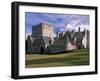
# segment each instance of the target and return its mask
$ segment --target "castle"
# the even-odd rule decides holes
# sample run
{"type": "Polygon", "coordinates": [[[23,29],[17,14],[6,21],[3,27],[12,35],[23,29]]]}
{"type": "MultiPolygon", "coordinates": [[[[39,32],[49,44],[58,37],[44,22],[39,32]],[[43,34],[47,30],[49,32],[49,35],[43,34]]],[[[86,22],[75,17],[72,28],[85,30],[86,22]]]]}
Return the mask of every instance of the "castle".
{"type": "Polygon", "coordinates": [[[40,24],[33,26],[32,27],[32,34],[27,37],[26,42],[26,54],[31,54],[29,53],[33,54],[42,53],[40,54],[49,53],[56,53],[69,51],[79,48],[77,49],[85,48],[89,48],[89,31],[85,29],[83,30],[85,31],[80,31],[80,27],[76,33],[74,30],[70,31],[63,32],[57,33],[57,36],[55,37],[53,37],[54,29],[55,28],[51,25],[44,23],[40,23],[40,24]]]}

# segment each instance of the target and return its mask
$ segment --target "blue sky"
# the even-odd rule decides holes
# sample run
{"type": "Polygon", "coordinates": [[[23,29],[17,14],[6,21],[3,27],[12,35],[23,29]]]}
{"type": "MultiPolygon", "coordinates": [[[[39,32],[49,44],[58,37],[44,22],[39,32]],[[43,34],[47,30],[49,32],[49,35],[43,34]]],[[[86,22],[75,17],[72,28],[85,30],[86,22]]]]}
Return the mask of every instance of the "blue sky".
{"type": "Polygon", "coordinates": [[[83,31],[84,28],[89,29],[89,15],[81,15],[67,14],[56,14],[52,13],[54,14],[50,13],[39,13],[29,12],[25,12],[25,28],[26,32],[25,30],[26,33],[31,33],[32,31],[31,32],[32,28],[32,25],[36,25],[40,23],[45,23],[53,25],[54,29],[54,32],[61,32],[74,29],[75,30],[77,30],[79,26],[83,31]]]}

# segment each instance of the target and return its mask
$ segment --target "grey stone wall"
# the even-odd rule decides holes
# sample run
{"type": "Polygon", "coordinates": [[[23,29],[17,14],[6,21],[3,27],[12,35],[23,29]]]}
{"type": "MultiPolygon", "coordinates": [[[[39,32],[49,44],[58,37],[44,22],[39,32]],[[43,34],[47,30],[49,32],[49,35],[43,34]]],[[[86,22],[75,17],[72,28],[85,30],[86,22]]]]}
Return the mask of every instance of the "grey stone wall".
{"type": "Polygon", "coordinates": [[[27,51],[25,52],[30,53],[36,54],[39,53],[55,53],[67,51],[73,50],[78,48],[81,49],[84,45],[84,47],[89,48],[89,31],[85,32],[87,31],[85,30],[81,32],[79,27],[79,31],[78,32],[70,31],[63,32],[59,33],[57,33],[57,37],[55,38],[54,38],[51,36],[53,32],[53,29],[51,25],[43,24],[39,23],[41,24],[37,25],[36,26],[32,28],[32,35],[27,37],[27,49],[26,49],[27,51]],[[50,45],[50,41],[49,43],[50,40],[51,42],[53,38],[53,41],[50,45]],[[86,41],[83,43],[83,42],[85,39],[86,41]]]}

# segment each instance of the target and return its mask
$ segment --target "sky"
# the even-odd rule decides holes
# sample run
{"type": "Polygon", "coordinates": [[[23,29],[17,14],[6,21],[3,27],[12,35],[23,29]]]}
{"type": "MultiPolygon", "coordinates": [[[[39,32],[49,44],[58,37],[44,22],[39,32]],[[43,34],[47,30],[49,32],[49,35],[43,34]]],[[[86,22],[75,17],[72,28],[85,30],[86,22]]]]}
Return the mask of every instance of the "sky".
{"type": "Polygon", "coordinates": [[[58,32],[69,31],[73,30],[77,31],[80,26],[82,32],[83,29],[84,30],[85,27],[88,31],[89,29],[89,24],[90,20],[89,19],[89,15],[74,14],[60,14],[56,13],[58,14],[54,13],[43,13],[29,12],[25,12],[25,30],[26,34],[31,34],[32,32],[32,26],[35,25],[39,24],[40,23],[46,23],[52,25],[54,27],[54,31],[55,33],[58,32]]]}

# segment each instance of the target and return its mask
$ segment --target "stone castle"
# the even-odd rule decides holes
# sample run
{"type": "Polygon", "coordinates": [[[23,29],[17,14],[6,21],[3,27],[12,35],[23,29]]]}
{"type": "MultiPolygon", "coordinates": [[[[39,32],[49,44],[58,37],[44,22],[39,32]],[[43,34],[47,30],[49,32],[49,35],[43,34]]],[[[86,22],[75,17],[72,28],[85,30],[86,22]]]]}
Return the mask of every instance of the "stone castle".
{"type": "Polygon", "coordinates": [[[26,54],[31,54],[29,53],[33,54],[42,53],[40,54],[47,53],[56,53],[70,51],[75,49],[88,48],[89,48],[89,30],[84,29],[84,31],[80,31],[80,26],[79,28],[77,32],[76,33],[73,29],[72,31],[60,32],[60,33],[58,32],[56,37],[53,37],[54,29],[55,28],[51,25],[45,23],[41,23],[32,27],[32,34],[27,37],[26,42],[26,54]]]}

